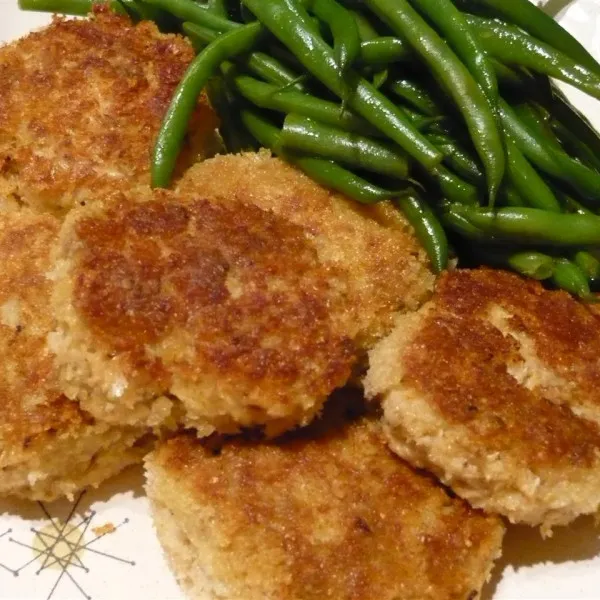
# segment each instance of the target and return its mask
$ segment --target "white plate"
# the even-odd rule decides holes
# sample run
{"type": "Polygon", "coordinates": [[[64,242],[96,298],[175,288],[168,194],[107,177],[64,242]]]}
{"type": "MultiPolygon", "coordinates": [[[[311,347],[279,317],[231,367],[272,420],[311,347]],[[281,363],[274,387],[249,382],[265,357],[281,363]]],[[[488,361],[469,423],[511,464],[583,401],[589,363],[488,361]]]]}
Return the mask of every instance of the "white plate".
{"type": "MultiPolygon", "coordinates": [[[[168,570],[153,531],[147,501],[143,495],[141,470],[134,468],[96,492],[85,494],[76,505],[65,502],[44,505],[0,501],[0,600],[143,600],[182,600],[182,596],[168,570]]],[[[510,528],[505,541],[504,556],[496,568],[494,578],[487,590],[485,600],[600,600],[600,539],[591,518],[579,520],[573,527],[557,529],[552,539],[543,541],[536,530],[518,527],[510,528]]],[[[600,0],[549,0],[547,8],[557,14],[562,23],[600,59],[600,0]]],[[[46,15],[23,13],[18,10],[15,0],[0,0],[0,40],[12,40],[49,21],[46,15]]],[[[582,94],[569,91],[570,96],[600,129],[600,105],[582,94]]]]}

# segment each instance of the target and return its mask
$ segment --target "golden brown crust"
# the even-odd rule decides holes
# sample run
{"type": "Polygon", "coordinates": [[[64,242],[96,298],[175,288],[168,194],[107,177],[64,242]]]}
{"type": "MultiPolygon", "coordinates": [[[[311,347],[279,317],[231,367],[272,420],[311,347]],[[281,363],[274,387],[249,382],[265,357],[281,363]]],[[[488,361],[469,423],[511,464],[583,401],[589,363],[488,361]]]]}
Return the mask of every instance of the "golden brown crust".
{"type": "Polygon", "coordinates": [[[540,284],[507,272],[480,269],[451,272],[441,277],[433,299],[417,315],[400,318],[393,334],[371,353],[371,368],[366,384],[370,394],[382,394],[391,446],[411,462],[430,469],[475,505],[504,513],[512,519],[549,526],[569,522],[579,514],[593,512],[600,503],[600,480],[595,476],[600,466],[600,358],[600,330],[597,320],[585,306],[566,293],[545,290],[540,284]]]}
{"type": "Polygon", "coordinates": [[[8,444],[59,428],[82,425],[84,418],[75,404],[61,395],[53,369],[52,354],[46,349],[45,335],[53,326],[52,313],[48,311],[48,302],[50,295],[50,283],[44,274],[50,269],[49,248],[57,237],[59,224],[52,216],[23,215],[0,215],[0,253],[2,257],[2,267],[0,271],[0,309],[3,318],[0,327],[0,343],[3,367],[0,371],[0,396],[2,400],[2,419],[0,425],[3,441],[8,444]]]}
{"type": "MultiPolygon", "coordinates": [[[[83,335],[85,351],[98,350],[112,364],[120,363],[130,393],[143,397],[150,388],[154,395],[171,393],[184,402],[191,425],[195,418],[210,422],[229,417],[245,426],[292,416],[292,425],[319,410],[329,392],[346,382],[355,358],[354,346],[344,327],[346,306],[338,272],[322,265],[303,230],[253,206],[224,207],[190,195],[156,191],[134,199],[121,195],[73,215],[66,224],[59,258],[68,265],[60,281],[57,305],[72,303],[75,322],[65,324],[71,336],[83,335]]],[[[123,413],[104,406],[98,417],[121,420],[123,413]]],[[[72,372],[69,355],[62,361],[68,374],[72,372]]],[[[123,396],[116,396],[111,401],[123,409],[123,396]]]]}
{"type": "Polygon", "coordinates": [[[590,315],[590,307],[574,300],[572,296],[563,291],[547,291],[538,282],[526,280],[506,271],[479,270],[475,271],[461,271],[455,275],[442,277],[437,290],[438,302],[447,309],[465,316],[483,314],[492,304],[499,306],[511,314],[507,323],[512,331],[525,333],[532,341],[540,360],[572,383],[581,395],[585,395],[588,401],[600,406],[600,330],[598,318],[590,315]]]}
{"type": "Polygon", "coordinates": [[[378,428],[366,419],[351,425],[333,424],[317,435],[313,429],[278,443],[256,444],[235,441],[226,443],[218,453],[210,444],[203,445],[189,437],[180,437],[161,447],[148,461],[150,498],[170,510],[193,546],[189,550],[200,565],[195,572],[211,573],[213,589],[227,590],[224,596],[205,587],[205,598],[241,599],[320,600],[327,597],[351,600],[433,599],[440,600],[476,598],[499,551],[503,528],[498,518],[484,516],[461,501],[451,498],[427,476],[418,475],[386,450],[378,428]]]}
{"type": "MultiPolygon", "coordinates": [[[[83,20],[67,20],[56,18],[50,26],[0,50],[0,194],[7,200],[59,214],[83,202],[93,201],[107,189],[131,184],[148,184],[151,152],[154,140],[173,93],[193,56],[193,51],[187,42],[179,36],[161,35],[152,23],[144,22],[134,26],[125,18],[113,14],[105,7],[96,7],[94,17],[83,20]]],[[[213,134],[217,119],[203,99],[199,104],[192,126],[193,135],[181,163],[182,167],[214,150],[213,134]]]]}
{"type": "Polygon", "coordinates": [[[142,452],[129,451],[136,440],[144,435],[144,431],[122,431],[122,437],[104,426],[96,426],[94,419],[61,393],[52,354],[46,345],[46,337],[55,325],[52,312],[49,308],[52,284],[46,276],[51,267],[50,250],[58,235],[59,222],[51,215],[37,215],[24,211],[0,215],[0,253],[2,260],[0,271],[0,354],[3,358],[0,379],[0,494],[15,494],[32,498],[52,499],[58,495],[74,492],[88,484],[95,483],[142,457],[142,452]],[[98,479],[87,477],[95,461],[102,463],[113,445],[119,445],[120,458],[98,479]],[[60,470],[53,469],[55,464],[61,464],[60,470]],[[94,441],[96,437],[102,439],[97,445],[94,441]],[[75,450],[81,446],[83,455],[75,450]]]}
{"type": "Polygon", "coordinates": [[[367,348],[392,328],[394,312],[401,310],[414,310],[425,300],[433,287],[434,277],[428,266],[427,259],[409,226],[399,211],[389,203],[366,207],[319,186],[296,169],[263,151],[255,154],[219,156],[194,166],[181,179],[179,189],[198,193],[214,201],[254,204],[306,229],[312,238],[322,261],[348,273],[345,285],[353,312],[351,321],[356,329],[359,343],[367,348]]]}
{"type": "Polygon", "coordinates": [[[404,356],[405,384],[429,399],[445,421],[452,425],[463,425],[469,429],[471,442],[485,446],[489,452],[515,453],[524,464],[591,467],[597,463],[597,456],[600,445],[600,433],[594,424],[574,417],[570,408],[553,404],[540,393],[524,388],[505,367],[521,362],[518,344],[511,337],[506,337],[495,327],[475,317],[439,314],[428,319],[404,356]]]}

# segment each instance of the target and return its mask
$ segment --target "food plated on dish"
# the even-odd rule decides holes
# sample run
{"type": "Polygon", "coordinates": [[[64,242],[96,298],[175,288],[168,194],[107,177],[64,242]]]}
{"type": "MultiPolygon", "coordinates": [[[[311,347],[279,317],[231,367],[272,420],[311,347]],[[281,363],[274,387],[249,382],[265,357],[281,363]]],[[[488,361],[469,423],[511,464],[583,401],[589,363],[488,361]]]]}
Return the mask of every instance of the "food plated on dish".
{"type": "Polygon", "coordinates": [[[96,487],[129,465],[145,461],[148,494],[160,542],[183,591],[191,598],[235,600],[255,598],[479,598],[500,554],[505,528],[517,523],[539,527],[543,536],[599,509],[598,336],[597,286],[600,275],[600,141],[593,129],[549,80],[556,77],[596,97],[600,96],[600,67],[584,48],[545,14],[526,2],[383,1],[293,0],[195,3],[189,0],[115,0],[105,3],[22,0],[23,9],[45,9],[84,18],[55,17],[50,26],[0,49],[0,170],[1,328],[4,355],[0,433],[0,494],[44,502],[96,487]]]}

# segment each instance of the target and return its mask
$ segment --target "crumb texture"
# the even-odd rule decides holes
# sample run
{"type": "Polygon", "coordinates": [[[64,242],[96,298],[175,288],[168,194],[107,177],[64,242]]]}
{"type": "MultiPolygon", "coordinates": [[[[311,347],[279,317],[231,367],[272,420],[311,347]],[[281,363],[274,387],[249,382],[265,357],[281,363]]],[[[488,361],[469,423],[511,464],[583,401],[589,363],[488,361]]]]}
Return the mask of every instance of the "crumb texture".
{"type": "Polygon", "coordinates": [[[328,395],[347,381],[356,358],[343,275],[322,263],[303,229],[253,206],[214,204],[193,195],[163,191],[147,192],[146,196],[129,197],[121,194],[69,217],[63,229],[57,262],[55,307],[61,313],[59,331],[54,340],[68,397],[81,397],[83,406],[98,418],[112,422],[159,424],[169,413],[167,396],[181,403],[186,415],[185,424],[202,430],[235,430],[240,426],[267,425],[284,430],[311,419],[319,411],[328,395]],[[164,416],[157,408],[157,398],[165,404],[164,416]]]}
{"type": "MultiPolygon", "coordinates": [[[[61,214],[82,203],[94,201],[109,189],[148,183],[151,153],[155,138],[174,91],[194,55],[191,46],[180,36],[162,35],[150,21],[134,25],[127,19],[113,14],[105,7],[96,7],[95,17],[84,20],[68,20],[56,18],[50,26],[0,49],[0,192],[3,202],[61,214]]],[[[180,169],[214,152],[216,117],[203,97],[199,104],[190,128],[190,135],[180,163],[180,169]]]]}
{"type": "Polygon", "coordinates": [[[478,513],[461,500],[453,499],[431,479],[415,472],[388,451],[377,426],[366,419],[351,425],[333,426],[316,433],[314,429],[276,443],[255,444],[238,441],[227,443],[219,450],[184,435],[165,444],[147,460],[148,489],[159,537],[177,577],[191,598],[206,600],[321,600],[326,597],[347,600],[464,600],[476,598],[500,550],[503,528],[499,519],[478,513]]]}
{"type": "Polygon", "coordinates": [[[571,521],[581,513],[594,513],[600,504],[599,454],[600,450],[600,378],[600,322],[589,310],[566,293],[544,290],[539,284],[505,272],[484,270],[460,271],[443,276],[433,299],[417,314],[399,317],[394,333],[372,350],[366,388],[371,396],[380,395],[384,405],[386,425],[392,447],[413,464],[433,470],[447,484],[478,507],[502,513],[512,520],[549,527],[571,521]]]}
{"type": "Polygon", "coordinates": [[[321,261],[347,273],[345,284],[350,305],[353,309],[352,320],[357,330],[357,340],[361,346],[367,348],[392,329],[394,315],[397,311],[414,310],[430,295],[434,281],[425,253],[401,213],[389,203],[366,207],[325,189],[297,170],[264,151],[253,154],[219,156],[196,165],[185,174],[179,185],[179,189],[201,194],[213,201],[253,204],[305,229],[313,240],[321,261]]]}
{"type": "Polygon", "coordinates": [[[70,495],[89,485],[97,485],[127,466],[141,460],[149,445],[139,439],[145,436],[145,430],[115,427],[96,423],[94,419],[62,394],[52,354],[45,340],[55,324],[49,307],[52,285],[46,274],[51,267],[50,250],[58,235],[59,223],[53,216],[34,214],[24,210],[0,215],[0,353],[3,362],[0,372],[0,496],[13,495],[36,500],[52,500],[59,496],[70,495]]]}

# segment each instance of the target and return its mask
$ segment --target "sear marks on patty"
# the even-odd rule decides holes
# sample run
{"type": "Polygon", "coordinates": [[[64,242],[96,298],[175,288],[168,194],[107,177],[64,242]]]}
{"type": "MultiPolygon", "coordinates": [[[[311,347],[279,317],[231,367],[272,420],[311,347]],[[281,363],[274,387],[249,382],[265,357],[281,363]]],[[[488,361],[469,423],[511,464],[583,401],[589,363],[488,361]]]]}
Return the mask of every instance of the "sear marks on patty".
{"type": "Polygon", "coordinates": [[[370,355],[371,367],[365,384],[370,396],[379,395],[383,402],[387,432],[392,448],[416,466],[428,468],[475,506],[509,516],[510,520],[549,527],[573,521],[579,514],[594,513],[600,504],[600,386],[600,321],[586,307],[564,292],[547,291],[539,284],[506,272],[483,269],[450,273],[442,277],[433,299],[416,314],[401,316],[392,335],[377,346],[370,355]]]}
{"type": "MultiPolygon", "coordinates": [[[[79,204],[94,201],[108,189],[148,185],[151,154],[155,138],[174,91],[194,55],[191,45],[180,36],[161,34],[150,21],[134,25],[126,18],[111,13],[107,7],[97,6],[91,19],[69,20],[55,18],[50,26],[0,49],[0,196],[10,205],[26,205],[32,208],[61,215],[79,204]]],[[[216,117],[203,97],[198,105],[180,164],[180,170],[198,159],[214,153],[216,117]]]]}
{"type": "Polygon", "coordinates": [[[263,445],[237,439],[222,443],[216,452],[214,443],[202,443],[189,436],[181,436],[161,446],[147,460],[147,488],[159,537],[178,580],[191,597],[228,600],[320,600],[325,597],[348,600],[471,600],[477,597],[499,553],[504,529],[500,519],[473,510],[464,501],[451,497],[429,477],[416,473],[387,450],[377,422],[365,417],[352,422],[319,422],[298,434],[263,445]]]}
{"type": "Polygon", "coordinates": [[[351,308],[346,299],[344,273],[322,263],[304,230],[254,206],[227,207],[189,194],[147,190],[144,201],[139,193],[133,198],[120,194],[69,216],[63,228],[58,258],[56,306],[61,313],[59,332],[53,337],[69,397],[82,397],[83,406],[101,420],[158,426],[171,413],[167,405],[175,398],[185,412],[184,423],[202,432],[234,430],[262,424],[275,432],[308,422],[320,409],[330,392],[346,383],[356,359],[351,308]]]}

